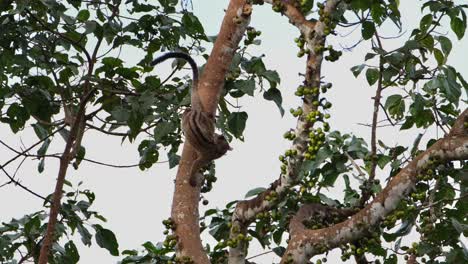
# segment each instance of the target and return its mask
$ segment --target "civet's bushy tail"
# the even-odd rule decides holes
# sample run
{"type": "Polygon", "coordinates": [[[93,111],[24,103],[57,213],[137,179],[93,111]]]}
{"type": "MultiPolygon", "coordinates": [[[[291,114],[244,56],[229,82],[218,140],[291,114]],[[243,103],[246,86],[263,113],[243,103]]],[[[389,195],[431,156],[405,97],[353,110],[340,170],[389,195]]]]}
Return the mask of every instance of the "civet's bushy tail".
{"type": "Polygon", "coordinates": [[[192,69],[194,86],[195,90],[197,88],[196,84],[198,83],[199,74],[198,73],[198,68],[196,63],[191,56],[185,53],[181,52],[169,52],[165,54],[164,54],[159,57],[158,57],[151,62],[152,67],[153,66],[162,62],[168,59],[173,58],[183,59],[187,61],[191,67],[192,69]]]}

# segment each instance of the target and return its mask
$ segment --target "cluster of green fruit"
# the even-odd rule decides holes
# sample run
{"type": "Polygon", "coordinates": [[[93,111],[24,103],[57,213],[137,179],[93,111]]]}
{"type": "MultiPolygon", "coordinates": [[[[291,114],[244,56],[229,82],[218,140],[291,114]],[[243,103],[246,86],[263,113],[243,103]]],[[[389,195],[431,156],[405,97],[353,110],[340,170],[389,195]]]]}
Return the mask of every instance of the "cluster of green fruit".
{"type": "Polygon", "coordinates": [[[177,236],[173,234],[168,234],[165,239],[163,243],[164,247],[171,249],[172,249],[176,246],[177,242],[177,236]]]}
{"type": "Polygon", "coordinates": [[[285,6],[282,0],[273,0],[272,7],[273,11],[278,12],[283,12],[285,10],[285,6]]]}
{"type": "Polygon", "coordinates": [[[187,256],[176,256],[174,259],[174,261],[169,261],[166,263],[171,264],[191,264],[195,263],[192,259],[191,257],[187,256]]]}
{"type": "MultiPolygon", "coordinates": [[[[314,48],[314,53],[316,54],[320,54],[327,51],[329,52],[329,55],[325,56],[325,60],[332,62],[336,61],[343,55],[342,51],[338,51],[332,48],[334,47],[330,45],[326,47],[322,45],[316,45],[314,48]]],[[[304,38],[302,34],[300,37],[294,39],[294,41],[299,48],[299,50],[297,54],[297,57],[301,58],[302,57],[310,52],[310,50],[306,47],[305,43],[306,43],[304,38]]]]}
{"type": "Polygon", "coordinates": [[[244,43],[245,45],[249,45],[254,43],[256,37],[260,36],[262,32],[257,30],[256,29],[252,27],[248,27],[246,31],[247,35],[248,36],[244,39],[244,43]]]}
{"type": "Polygon", "coordinates": [[[417,176],[417,180],[420,181],[428,181],[433,179],[437,176],[433,169],[424,169],[426,170],[422,170],[417,176]]]}
{"type": "Polygon", "coordinates": [[[395,227],[397,221],[402,219],[406,216],[408,212],[405,210],[395,210],[390,214],[385,217],[384,221],[381,222],[381,227],[389,229],[391,229],[394,227],[395,227]]]}
{"type": "Polygon", "coordinates": [[[325,56],[325,59],[328,61],[332,62],[336,61],[341,57],[342,53],[342,51],[338,51],[334,49],[333,48],[330,44],[327,49],[329,51],[329,55],[325,56]]]}
{"type": "MultiPolygon", "coordinates": [[[[314,246],[315,252],[317,252],[317,254],[321,254],[326,252],[330,250],[330,248],[324,244],[319,244],[314,246]]],[[[295,263],[292,254],[288,254],[286,259],[284,263],[288,264],[292,264],[295,263]]],[[[317,264],[321,264],[327,262],[327,258],[323,257],[325,258],[318,259],[315,263],[317,264]]]]}
{"type": "MultiPolygon", "coordinates": [[[[411,245],[411,247],[405,246],[400,247],[401,250],[405,251],[407,255],[404,256],[405,261],[406,260],[409,260],[409,256],[411,255],[415,255],[418,256],[418,252],[420,247],[418,243],[417,242],[413,242],[411,245]]],[[[424,263],[428,262],[427,261],[427,259],[425,258],[421,258],[421,262],[424,263]]],[[[435,249],[436,248],[432,249],[435,250],[435,249]]]]}
{"type": "Polygon", "coordinates": [[[273,202],[278,199],[278,193],[274,191],[271,191],[267,193],[265,197],[265,200],[268,201],[269,201],[273,202]]]}
{"type": "MultiPolygon", "coordinates": [[[[348,260],[352,256],[361,256],[365,253],[369,251],[370,248],[375,247],[380,247],[381,243],[380,236],[379,232],[371,232],[369,237],[364,237],[358,241],[360,243],[356,243],[341,245],[340,248],[342,252],[341,260],[344,261],[348,260]]],[[[381,263],[378,259],[373,262],[374,263],[381,263]]]]}
{"type": "Polygon", "coordinates": [[[308,195],[312,189],[316,186],[319,179],[315,174],[311,174],[311,173],[307,171],[308,172],[304,172],[304,176],[300,184],[299,192],[302,197],[304,197],[308,195]]]}
{"type": "MultiPolygon", "coordinates": [[[[217,178],[215,172],[214,163],[212,163],[203,168],[203,169],[205,172],[203,176],[204,180],[204,183],[201,188],[201,193],[206,193],[212,190],[213,186],[213,185],[217,180],[217,178]]],[[[209,201],[205,200],[203,202],[204,205],[207,205],[209,201]]]]}
{"type": "Polygon", "coordinates": [[[323,24],[324,22],[324,28],[323,33],[325,36],[330,34],[336,27],[337,25],[337,21],[331,17],[329,12],[325,12],[325,6],[324,4],[319,2],[320,3],[317,3],[319,18],[319,19],[323,24]]]}
{"type": "Polygon", "coordinates": [[[420,181],[427,181],[439,178],[439,176],[436,171],[436,169],[441,172],[443,171],[447,172],[453,168],[453,164],[441,164],[440,159],[439,157],[435,156],[434,157],[430,157],[425,167],[421,170],[417,176],[417,180],[420,181]]]}
{"type": "Polygon", "coordinates": [[[430,216],[428,215],[425,216],[420,218],[420,222],[421,222],[420,226],[416,227],[417,232],[421,233],[422,234],[421,238],[422,242],[426,236],[427,235],[431,232],[434,231],[435,226],[434,225],[434,220],[433,222],[430,216]]]}
{"type": "Polygon", "coordinates": [[[243,242],[247,243],[251,241],[252,241],[253,238],[251,236],[247,236],[241,233],[239,234],[237,234],[237,236],[233,238],[228,239],[224,241],[220,241],[215,247],[219,249],[227,247],[235,248],[237,247],[239,243],[243,242]]]}
{"type": "Polygon", "coordinates": [[[294,41],[299,49],[298,54],[297,52],[297,57],[302,57],[307,53],[309,53],[309,49],[305,47],[305,44],[306,42],[303,35],[300,35],[300,36],[294,39],[294,41]]]}
{"type": "Polygon", "coordinates": [[[278,12],[283,12],[286,10],[286,6],[284,2],[288,2],[289,4],[293,6],[297,9],[301,11],[302,14],[305,14],[311,10],[313,6],[314,0],[293,0],[289,1],[279,0],[274,0],[273,3],[272,7],[273,11],[278,12]]]}
{"type": "Polygon", "coordinates": [[[316,129],[312,129],[309,134],[309,143],[306,151],[304,154],[304,158],[307,160],[311,160],[315,159],[316,155],[316,154],[325,141],[325,134],[320,127],[316,129]]]}
{"type": "Polygon", "coordinates": [[[240,67],[236,67],[232,69],[226,74],[226,80],[229,81],[233,81],[237,79],[239,77],[241,73],[241,71],[240,67]]]}
{"type": "Polygon", "coordinates": [[[163,243],[163,245],[167,248],[174,248],[177,243],[177,238],[175,235],[171,234],[169,234],[170,232],[175,230],[176,226],[175,222],[171,219],[173,218],[167,218],[169,219],[164,219],[162,222],[165,227],[165,229],[163,232],[163,233],[166,237],[163,243]]]}
{"type": "Polygon", "coordinates": [[[360,187],[359,188],[362,192],[363,193],[372,193],[373,187],[379,186],[380,184],[380,180],[378,179],[374,179],[370,180],[364,180],[362,184],[358,186],[360,187]]]}
{"type": "MultiPolygon", "coordinates": [[[[286,174],[287,170],[287,162],[288,164],[287,158],[291,158],[297,155],[297,153],[298,153],[296,149],[289,149],[285,151],[284,155],[280,155],[279,158],[279,159],[282,163],[281,167],[281,172],[282,174],[286,174]]],[[[287,134],[290,135],[292,134],[287,134]]]]}
{"type": "MultiPolygon", "coordinates": [[[[314,160],[317,152],[324,143],[325,141],[325,132],[330,131],[330,124],[324,120],[330,118],[330,114],[324,114],[317,110],[311,111],[303,118],[312,126],[319,121],[323,123],[323,128],[311,129],[309,133],[307,149],[303,155],[306,160],[314,160]]],[[[318,101],[319,87],[311,88],[303,86],[299,86],[295,94],[299,96],[310,95],[316,97],[312,103],[313,106],[317,107],[321,105],[323,109],[327,109],[331,108],[332,104],[324,100],[318,101]],[[322,106],[320,102],[326,102],[322,104],[322,106]]],[[[287,158],[291,158],[297,155],[298,151],[295,149],[287,149],[283,155],[280,155],[279,159],[282,163],[281,168],[281,172],[285,175],[287,168],[287,158]]],[[[294,130],[290,130],[283,135],[284,139],[293,140],[297,137],[294,130]]],[[[290,110],[291,114],[295,117],[303,116],[303,110],[300,108],[290,110]]],[[[326,84],[322,86],[322,90],[326,92],[331,86],[331,84],[326,84]]]]}
{"type": "Polygon", "coordinates": [[[312,217],[303,221],[302,222],[307,229],[311,229],[314,230],[324,228],[331,226],[336,223],[340,222],[342,220],[341,218],[337,216],[333,217],[322,217],[318,216],[316,217],[312,217]]]}
{"type": "Polygon", "coordinates": [[[411,199],[404,199],[399,202],[399,203],[396,209],[386,216],[380,224],[380,227],[389,230],[395,227],[398,221],[403,221],[404,219],[408,219],[408,217],[416,214],[417,208],[415,205],[415,202],[411,199]]]}

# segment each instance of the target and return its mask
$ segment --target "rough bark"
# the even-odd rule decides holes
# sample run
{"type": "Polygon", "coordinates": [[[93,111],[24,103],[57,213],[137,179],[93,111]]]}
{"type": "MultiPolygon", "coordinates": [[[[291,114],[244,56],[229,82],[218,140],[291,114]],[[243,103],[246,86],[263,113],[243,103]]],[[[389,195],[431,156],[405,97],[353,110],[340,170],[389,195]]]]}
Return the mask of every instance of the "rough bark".
{"type": "MultiPolygon", "coordinates": [[[[222,23],[220,31],[200,79],[199,84],[198,91],[203,109],[208,112],[215,113],[218,103],[219,96],[223,88],[225,76],[229,68],[234,54],[250,20],[251,6],[244,0],[231,0],[222,23]]],[[[172,207],[171,217],[175,224],[175,235],[178,237],[176,249],[176,253],[178,257],[188,257],[195,263],[199,264],[206,263],[210,263],[206,253],[203,248],[200,236],[199,221],[199,208],[200,186],[194,187],[190,185],[189,180],[191,176],[190,171],[196,157],[195,151],[190,144],[184,144],[181,158],[176,178],[172,207]]]]}

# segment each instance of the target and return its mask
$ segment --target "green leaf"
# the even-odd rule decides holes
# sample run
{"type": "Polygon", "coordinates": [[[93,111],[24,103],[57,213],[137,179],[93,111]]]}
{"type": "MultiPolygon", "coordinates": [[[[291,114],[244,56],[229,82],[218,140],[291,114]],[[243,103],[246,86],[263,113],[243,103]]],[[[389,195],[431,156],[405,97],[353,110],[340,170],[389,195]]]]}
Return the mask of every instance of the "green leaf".
{"type": "Polygon", "coordinates": [[[391,162],[392,158],[389,156],[381,154],[378,154],[377,164],[379,167],[379,168],[383,169],[387,164],[391,162]]]}
{"type": "Polygon", "coordinates": [[[155,254],[159,254],[160,253],[160,249],[159,251],[158,249],[152,242],[148,241],[141,245],[149,252],[151,252],[155,254]]]}
{"type": "Polygon", "coordinates": [[[452,19],[451,20],[450,24],[451,28],[456,35],[459,40],[463,38],[466,28],[466,26],[460,18],[454,16],[450,18],[452,19]]]}
{"type": "Polygon", "coordinates": [[[60,13],[60,17],[68,24],[71,25],[75,24],[76,21],[75,20],[73,17],[69,16],[64,13],[60,13]]]}
{"type": "Polygon", "coordinates": [[[421,31],[426,32],[428,30],[432,23],[433,19],[433,15],[431,14],[427,14],[421,19],[420,23],[420,27],[421,31]]]}
{"type": "Polygon", "coordinates": [[[167,155],[168,155],[169,167],[170,169],[173,168],[178,165],[180,160],[180,156],[173,152],[173,151],[169,151],[167,155]]]}
{"type": "Polygon", "coordinates": [[[164,121],[160,123],[154,128],[154,138],[157,142],[161,142],[162,139],[171,133],[172,133],[175,131],[176,127],[177,126],[173,123],[169,121],[164,121]]]}
{"type": "Polygon", "coordinates": [[[122,107],[120,106],[116,106],[111,112],[111,116],[118,122],[127,122],[130,117],[130,112],[122,107]]]}
{"type": "Polygon", "coordinates": [[[15,133],[23,129],[26,122],[29,118],[29,114],[27,110],[26,109],[15,102],[15,103],[11,104],[8,109],[6,114],[8,115],[7,123],[9,123],[11,130],[15,133]]]}
{"type": "Polygon", "coordinates": [[[263,187],[259,187],[248,191],[245,196],[245,198],[248,198],[259,194],[265,191],[267,189],[263,187]]]}
{"type": "Polygon", "coordinates": [[[402,96],[398,94],[395,94],[388,97],[385,104],[385,107],[389,112],[392,117],[399,119],[401,119],[405,110],[405,103],[402,96]]]}
{"type": "Polygon", "coordinates": [[[244,93],[250,95],[248,96],[252,96],[254,95],[255,85],[255,80],[253,79],[249,79],[247,80],[239,80],[234,83],[234,86],[238,89],[244,93]]]}
{"type": "Polygon", "coordinates": [[[438,66],[442,66],[445,62],[445,58],[442,52],[438,49],[434,49],[434,56],[438,64],[438,66]]]}
{"type": "Polygon", "coordinates": [[[371,39],[374,34],[376,30],[375,28],[375,24],[373,22],[369,21],[365,21],[362,23],[362,27],[361,31],[362,37],[366,40],[371,39]]]}
{"type": "Polygon", "coordinates": [[[466,95],[468,96],[468,84],[463,77],[459,72],[457,72],[457,76],[460,82],[465,90],[466,95]]]}
{"type": "Polygon", "coordinates": [[[228,125],[229,131],[233,133],[233,135],[237,138],[241,138],[246,125],[247,117],[248,119],[248,114],[245,112],[233,112],[228,118],[228,125]]]}
{"type": "Polygon", "coordinates": [[[367,65],[363,64],[360,64],[362,65],[357,65],[352,67],[351,70],[354,76],[356,77],[360,76],[359,75],[365,67],[367,65]]]}
{"type": "Polygon", "coordinates": [[[284,229],[282,228],[277,229],[272,235],[273,239],[273,241],[278,245],[280,245],[282,241],[282,236],[284,232],[284,229]]]}
{"type": "Polygon", "coordinates": [[[82,146],[80,146],[77,152],[75,162],[73,163],[73,167],[76,169],[78,169],[79,164],[81,163],[84,158],[86,154],[86,148],[82,146]]]}
{"type": "Polygon", "coordinates": [[[401,49],[404,51],[409,51],[420,48],[420,45],[418,41],[414,40],[410,40],[406,41],[404,45],[401,49]]]}
{"type": "Polygon", "coordinates": [[[442,87],[441,92],[445,95],[447,99],[453,103],[458,102],[459,99],[461,95],[461,85],[456,82],[457,75],[456,72],[454,72],[453,68],[447,68],[445,72],[447,73],[446,77],[443,79],[441,79],[442,87]]]}
{"type": "Polygon", "coordinates": [[[338,205],[337,201],[334,200],[321,193],[318,194],[318,195],[321,201],[325,203],[326,205],[330,206],[334,206],[338,205]]]}
{"type": "Polygon", "coordinates": [[[411,128],[414,124],[414,119],[410,116],[409,115],[406,119],[405,123],[403,123],[403,124],[400,128],[400,130],[405,130],[411,128]]]}
{"type": "Polygon", "coordinates": [[[78,263],[80,256],[77,248],[72,240],[70,240],[65,244],[65,248],[66,262],[71,264],[78,263]]]}
{"type": "Polygon", "coordinates": [[[184,12],[183,16],[182,17],[183,28],[188,34],[197,36],[200,38],[205,39],[203,26],[202,25],[199,20],[196,16],[189,12],[184,12]]]}
{"type": "Polygon", "coordinates": [[[142,170],[149,168],[156,162],[158,161],[159,156],[158,147],[157,143],[153,140],[143,140],[138,147],[138,150],[140,155],[139,168],[142,170]]]}
{"type": "Polygon", "coordinates": [[[280,246],[273,248],[272,250],[277,256],[282,257],[284,254],[286,250],[284,247],[280,246]]]}
{"type": "Polygon", "coordinates": [[[421,46],[424,47],[431,51],[434,49],[435,43],[433,36],[429,35],[428,35],[419,42],[423,45],[421,46]]]}
{"type": "Polygon", "coordinates": [[[379,77],[379,70],[373,68],[369,68],[366,72],[366,78],[368,82],[371,86],[376,83],[379,77]]]}
{"type": "Polygon", "coordinates": [[[87,21],[88,20],[90,16],[90,12],[87,10],[80,10],[78,14],[77,15],[76,19],[81,22],[87,21]]]}
{"type": "Polygon", "coordinates": [[[119,255],[118,246],[119,246],[116,238],[113,232],[110,230],[103,228],[99,225],[94,225],[95,230],[96,228],[96,233],[95,238],[98,245],[102,248],[104,248],[108,250],[110,254],[114,256],[118,256],[119,255]]]}
{"type": "Polygon", "coordinates": [[[452,217],[451,220],[452,226],[460,233],[462,233],[468,230],[468,226],[467,224],[463,224],[461,223],[456,219],[452,217]]]}
{"type": "Polygon", "coordinates": [[[447,57],[450,53],[452,49],[452,43],[450,39],[444,36],[439,36],[438,39],[440,43],[442,50],[447,57]]]}
{"type": "Polygon", "coordinates": [[[270,87],[274,88],[275,87],[280,83],[280,77],[277,71],[269,70],[264,71],[266,72],[261,73],[261,75],[260,76],[264,77],[269,81],[270,85],[270,87]]]}
{"type": "Polygon", "coordinates": [[[123,65],[123,61],[121,59],[113,57],[107,57],[102,59],[102,63],[105,65],[113,68],[120,67],[123,65]]]}
{"type": "Polygon", "coordinates": [[[261,57],[254,57],[249,61],[243,61],[241,65],[242,65],[242,69],[243,67],[247,73],[262,75],[266,70],[266,69],[261,57]]]}
{"type": "Polygon", "coordinates": [[[92,33],[96,30],[97,24],[95,21],[86,21],[85,24],[85,30],[84,34],[88,34],[92,33]]]}
{"type": "Polygon", "coordinates": [[[281,91],[276,88],[270,88],[268,91],[264,92],[263,96],[265,100],[272,101],[276,104],[280,112],[281,116],[285,115],[284,114],[284,109],[282,106],[282,98],[281,91]]]}
{"type": "Polygon", "coordinates": [[[321,169],[321,171],[323,178],[322,182],[323,186],[333,186],[336,180],[339,175],[343,170],[343,169],[340,170],[337,168],[344,167],[344,160],[339,159],[337,158],[333,158],[331,163],[327,162],[321,169]]]}
{"type": "Polygon", "coordinates": [[[80,223],[78,223],[77,226],[78,233],[81,235],[81,240],[84,245],[89,246],[91,245],[91,240],[92,236],[90,232],[87,230],[85,226],[84,226],[80,223]]]}
{"type": "Polygon", "coordinates": [[[377,54],[373,53],[368,53],[365,55],[365,59],[366,61],[375,57],[377,54]]]}

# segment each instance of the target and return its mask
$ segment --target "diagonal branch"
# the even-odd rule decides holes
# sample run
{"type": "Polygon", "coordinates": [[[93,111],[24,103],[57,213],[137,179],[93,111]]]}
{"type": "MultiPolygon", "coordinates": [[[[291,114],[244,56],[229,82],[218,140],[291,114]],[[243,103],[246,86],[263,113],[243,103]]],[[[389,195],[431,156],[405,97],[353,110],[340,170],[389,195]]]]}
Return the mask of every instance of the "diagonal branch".
{"type": "Polygon", "coordinates": [[[39,264],[47,264],[48,261],[49,251],[52,244],[55,231],[55,228],[60,207],[60,202],[62,195],[63,186],[65,181],[65,178],[70,161],[74,158],[73,154],[73,150],[76,146],[77,141],[83,136],[84,130],[80,129],[82,123],[84,119],[86,105],[94,93],[95,89],[91,89],[83,98],[80,103],[79,108],[69,134],[64,151],[60,159],[60,165],[55,188],[52,199],[49,216],[49,221],[47,225],[47,230],[41,247],[39,259],[39,264]]]}
{"type": "Polygon", "coordinates": [[[328,250],[349,242],[355,241],[365,235],[369,228],[376,225],[389,213],[394,210],[402,198],[410,192],[414,186],[417,180],[417,176],[420,170],[426,167],[433,158],[443,161],[458,160],[468,160],[468,130],[463,123],[468,122],[468,108],[460,115],[448,136],[436,142],[428,149],[419,155],[396,175],[370,204],[347,220],[330,227],[316,230],[293,229],[289,231],[291,236],[288,246],[281,263],[304,263],[314,255],[323,252],[324,247],[328,250]]]}

